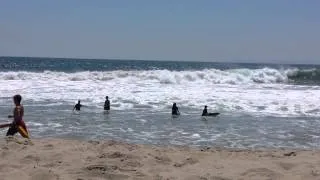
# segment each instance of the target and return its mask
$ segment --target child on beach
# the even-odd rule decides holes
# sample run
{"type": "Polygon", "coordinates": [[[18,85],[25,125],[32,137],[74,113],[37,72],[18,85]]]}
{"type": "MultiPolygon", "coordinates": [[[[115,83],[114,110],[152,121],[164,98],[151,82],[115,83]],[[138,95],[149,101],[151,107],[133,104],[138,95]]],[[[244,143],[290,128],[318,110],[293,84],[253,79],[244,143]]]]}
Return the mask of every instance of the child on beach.
{"type": "Polygon", "coordinates": [[[24,109],[21,103],[22,98],[21,95],[15,95],[13,98],[13,99],[15,106],[14,110],[13,111],[13,115],[9,115],[8,118],[13,118],[13,121],[10,126],[6,135],[7,136],[12,136],[16,134],[18,132],[20,133],[22,137],[27,138],[29,138],[29,134],[28,133],[27,128],[22,118],[23,118],[24,113],[24,109]]]}

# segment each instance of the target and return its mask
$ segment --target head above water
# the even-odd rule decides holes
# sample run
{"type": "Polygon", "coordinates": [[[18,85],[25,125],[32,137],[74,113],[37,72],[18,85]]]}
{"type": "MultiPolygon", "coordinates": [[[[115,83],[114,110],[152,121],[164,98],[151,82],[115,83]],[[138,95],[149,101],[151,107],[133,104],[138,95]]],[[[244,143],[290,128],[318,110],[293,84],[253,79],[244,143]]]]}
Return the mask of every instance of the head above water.
{"type": "Polygon", "coordinates": [[[78,104],[80,104],[80,102],[82,101],[78,100],[78,104]]]}
{"type": "Polygon", "coordinates": [[[108,99],[108,96],[106,96],[106,99],[108,99]]]}
{"type": "Polygon", "coordinates": [[[205,108],[207,108],[207,105],[205,105],[205,108]]]}
{"type": "Polygon", "coordinates": [[[17,105],[20,105],[22,99],[21,95],[17,94],[18,95],[13,96],[14,103],[17,105]]]}

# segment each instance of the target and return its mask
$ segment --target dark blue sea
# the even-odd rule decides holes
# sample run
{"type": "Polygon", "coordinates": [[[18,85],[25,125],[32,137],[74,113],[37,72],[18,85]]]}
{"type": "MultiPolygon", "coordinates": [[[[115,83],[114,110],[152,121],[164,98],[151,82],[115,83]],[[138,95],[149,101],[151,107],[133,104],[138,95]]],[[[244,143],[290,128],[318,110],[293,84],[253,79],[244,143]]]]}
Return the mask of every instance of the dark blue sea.
{"type": "MultiPolygon", "coordinates": [[[[239,148],[277,148],[281,147],[300,148],[320,148],[320,134],[318,130],[320,125],[320,65],[296,65],[237,63],[192,62],[119,60],[44,58],[16,57],[0,57],[0,106],[1,122],[5,123],[11,121],[5,117],[12,112],[13,105],[12,96],[20,93],[23,97],[23,104],[25,108],[25,120],[32,137],[37,138],[50,137],[88,139],[114,139],[133,143],[171,145],[208,146],[239,148]],[[209,106],[207,111],[222,113],[216,117],[204,118],[200,116],[205,105],[209,106]],[[174,101],[178,105],[181,115],[177,118],[171,117],[171,108],[174,101]],[[111,103],[111,109],[109,113],[104,112],[103,107],[105,96],[109,96],[111,103]],[[84,106],[79,113],[73,113],[72,108],[79,99],[84,106]]],[[[7,129],[1,129],[3,137],[7,129]]]]}

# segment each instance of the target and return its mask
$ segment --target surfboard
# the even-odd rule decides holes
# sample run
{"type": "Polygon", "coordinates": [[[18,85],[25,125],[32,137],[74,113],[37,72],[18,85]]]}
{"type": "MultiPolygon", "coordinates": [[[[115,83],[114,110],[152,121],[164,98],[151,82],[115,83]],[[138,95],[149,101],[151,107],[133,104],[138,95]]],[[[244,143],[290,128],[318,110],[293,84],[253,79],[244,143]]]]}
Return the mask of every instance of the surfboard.
{"type": "Polygon", "coordinates": [[[212,118],[213,118],[219,115],[221,113],[208,113],[207,115],[203,116],[201,116],[201,119],[206,121],[208,117],[209,119],[212,118]]]}
{"type": "Polygon", "coordinates": [[[4,123],[6,124],[1,124],[0,127],[1,128],[9,127],[11,124],[12,123],[4,123]]]}
{"type": "Polygon", "coordinates": [[[207,113],[209,114],[205,115],[206,116],[217,116],[221,113],[207,113]]]}
{"type": "Polygon", "coordinates": [[[18,131],[22,137],[30,139],[28,138],[30,138],[29,135],[28,131],[21,126],[19,124],[18,129],[18,131]]]}
{"type": "MultiPolygon", "coordinates": [[[[30,138],[29,135],[28,131],[24,128],[22,127],[24,126],[18,125],[18,131],[22,137],[30,139],[28,138],[30,138]]],[[[0,128],[3,128],[11,126],[11,123],[4,123],[6,124],[2,124],[1,123],[0,128]]]]}
{"type": "Polygon", "coordinates": [[[209,116],[217,116],[221,113],[209,113],[209,116]]]}

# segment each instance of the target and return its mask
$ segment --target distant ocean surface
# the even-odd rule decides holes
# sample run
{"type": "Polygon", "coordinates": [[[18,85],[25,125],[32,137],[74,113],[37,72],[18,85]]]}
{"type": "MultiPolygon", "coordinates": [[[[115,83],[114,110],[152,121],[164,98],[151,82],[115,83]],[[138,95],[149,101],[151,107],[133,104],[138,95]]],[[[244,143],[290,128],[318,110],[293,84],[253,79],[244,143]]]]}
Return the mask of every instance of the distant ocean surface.
{"type": "MultiPolygon", "coordinates": [[[[0,111],[1,117],[0,122],[12,121],[5,118],[13,109],[12,96],[18,93],[22,95],[25,108],[25,120],[33,138],[50,137],[88,139],[113,139],[134,143],[170,145],[210,146],[240,148],[277,148],[281,147],[298,148],[320,148],[320,66],[314,65],[291,65],[235,63],[182,62],[116,60],[93,60],[15,57],[0,57],[0,111]],[[220,116],[213,118],[202,119],[200,115],[205,104],[210,112],[221,112],[220,116]],[[182,115],[178,118],[172,119],[170,112],[173,102],[177,104],[182,115]],[[111,114],[104,114],[103,107],[105,96],[109,96],[111,103],[111,114]],[[72,113],[72,109],[79,98],[84,106],[79,114],[72,113]]],[[[7,129],[1,129],[1,135],[5,135],[7,129]]]]}

